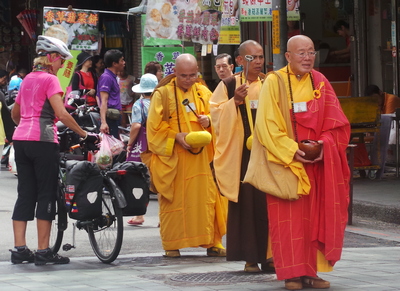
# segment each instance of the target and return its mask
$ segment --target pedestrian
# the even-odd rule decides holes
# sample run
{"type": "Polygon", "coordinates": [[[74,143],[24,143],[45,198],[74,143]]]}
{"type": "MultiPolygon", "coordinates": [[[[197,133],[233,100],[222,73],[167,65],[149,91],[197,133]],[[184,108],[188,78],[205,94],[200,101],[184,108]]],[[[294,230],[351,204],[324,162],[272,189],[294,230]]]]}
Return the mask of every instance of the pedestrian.
{"type": "MultiPolygon", "coordinates": [[[[13,123],[9,109],[6,103],[5,95],[1,90],[0,93],[0,153],[2,153],[4,145],[5,145],[6,141],[11,142],[15,124],[13,123]]],[[[6,85],[8,80],[8,72],[4,70],[0,69],[0,87],[6,85]]]]}
{"type": "Polygon", "coordinates": [[[92,57],[89,53],[85,52],[81,52],[77,57],[77,63],[75,72],[72,78],[71,85],[73,91],[79,91],[81,95],[85,99],[88,106],[97,106],[96,94],[97,82],[98,80],[95,73],[91,71],[92,63],[92,57]]]}
{"type": "Polygon", "coordinates": [[[56,214],[55,203],[58,184],[59,150],[56,122],[59,120],[76,133],[84,140],[93,143],[97,141],[97,135],[88,135],[87,131],[82,130],[65,108],[62,99],[63,92],[56,74],[66,60],[72,57],[65,43],[56,38],[45,36],[39,36],[36,45],[36,50],[38,57],[34,59],[33,71],[25,77],[12,110],[12,117],[17,126],[13,136],[13,140],[15,151],[15,158],[18,170],[18,195],[12,216],[14,235],[14,247],[11,251],[11,262],[15,264],[26,262],[35,262],[35,265],[44,265],[48,263],[61,264],[69,264],[69,258],[58,255],[49,248],[49,241],[52,221],[56,214]],[[33,253],[27,246],[26,237],[27,221],[33,220],[36,215],[38,242],[37,252],[33,253]]]}
{"type": "Polygon", "coordinates": [[[223,200],[216,187],[210,166],[213,156],[213,145],[210,141],[211,123],[209,116],[209,100],[211,93],[204,85],[197,80],[198,70],[196,58],[189,54],[182,54],[176,58],[174,73],[163,79],[154,91],[150,105],[147,123],[147,136],[149,149],[153,154],[151,158],[151,178],[159,194],[159,204],[160,230],[163,248],[167,257],[180,257],[180,249],[190,247],[207,247],[207,256],[225,256],[226,252],[222,244],[222,238],[226,230],[226,211],[223,200]],[[197,135],[198,139],[190,140],[197,135]],[[198,142],[204,138],[205,142],[198,142]]]}
{"type": "Polygon", "coordinates": [[[92,65],[91,70],[96,76],[98,80],[103,73],[105,68],[104,67],[104,62],[103,58],[99,55],[94,55],[92,58],[92,65]]]}
{"type": "Polygon", "coordinates": [[[163,77],[163,69],[162,65],[158,62],[154,61],[151,61],[147,63],[144,70],[145,75],[146,73],[150,73],[156,75],[156,76],[159,82],[163,77]]]}
{"type": "Polygon", "coordinates": [[[289,290],[298,290],[304,287],[322,289],[331,287],[329,282],[318,277],[316,272],[326,272],[331,271],[335,263],[340,259],[347,220],[347,213],[349,198],[349,182],[350,174],[346,156],[346,150],[350,135],[350,125],[340,106],[339,100],[326,77],[313,69],[316,53],[312,40],[303,34],[289,38],[285,55],[288,65],[267,77],[261,90],[255,126],[255,131],[259,141],[266,149],[270,161],[290,168],[298,179],[297,193],[301,193],[301,198],[294,201],[282,199],[268,194],[267,198],[269,225],[274,262],[278,280],[285,280],[285,287],[289,290]],[[316,140],[322,149],[314,160],[307,160],[304,152],[298,148],[302,140],[316,140]],[[279,98],[287,101],[291,111],[285,113],[280,109],[279,98]],[[289,137],[288,130],[294,131],[293,138],[289,137]],[[280,87],[285,88],[285,92],[280,92],[280,87]]]}
{"type": "Polygon", "coordinates": [[[349,62],[350,60],[351,46],[350,48],[351,43],[349,25],[346,21],[342,20],[338,20],[335,24],[333,28],[333,31],[337,34],[345,39],[346,46],[344,49],[336,50],[330,52],[329,55],[333,60],[333,61],[340,62],[349,62]]]}
{"type": "Polygon", "coordinates": [[[120,96],[120,88],[117,81],[117,74],[124,69],[125,63],[123,55],[121,51],[113,49],[106,52],[104,56],[104,61],[106,68],[104,72],[99,79],[98,84],[97,93],[99,97],[100,104],[100,113],[101,121],[100,132],[113,135],[115,138],[119,139],[119,131],[118,127],[120,123],[122,106],[120,96]]]}
{"type": "MultiPolygon", "coordinates": [[[[139,84],[132,87],[133,92],[141,94],[141,98],[136,101],[133,106],[132,111],[130,134],[128,143],[127,148],[128,152],[128,156],[131,151],[136,151],[140,154],[142,148],[139,148],[139,144],[135,146],[135,142],[143,125],[145,128],[148,115],[148,111],[150,104],[151,95],[154,89],[158,85],[158,79],[154,74],[148,73],[142,76],[139,84]]],[[[144,214],[139,216],[135,216],[129,219],[127,222],[130,225],[139,225],[143,224],[144,220],[144,214]]],[[[144,137],[146,138],[140,140],[140,142],[148,142],[144,131],[144,137]]]]}
{"type": "Polygon", "coordinates": [[[120,89],[120,96],[122,108],[122,113],[121,126],[125,128],[129,122],[128,118],[128,114],[131,114],[132,108],[132,106],[134,102],[134,93],[132,90],[132,85],[133,87],[135,81],[135,77],[127,73],[126,68],[123,68],[125,69],[120,72],[119,73],[117,79],[120,89]]]}
{"type": "Polygon", "coordinates": [[[250,151],[246,146],[246,140],[250,137],[253,126],[258,105],[259,92],[265,75],[261,72],[264,68],[264,53],[261,45],[253,40],[247,40],[240,45],[237,59],[243,66],[243,71],[220,82],[213,94],[210,101],[210,107],[212,122],[215,129],[215,144],[216,150],[213,163],[217,182],[222,195],[229,199],[228,210],[227,237],[227,261],[246,261],[244,269],[247,272],[260,272],[259,262],[263,270],[270,270],[271,266],[267,263],[268,225],[266,203],[266,195],[249,184],[242,183],[250,157],[250,151]],[[245,61],[250,56],[252,61],[245,61]],[[251,112],[251,116],[247,115],[251,112]]]}
{"type": "Polygon", "coordinates": [[[215,70],[220,80],[224,79],[233,75],[234,64],[233,63],[232,58],[229,54],[225,53],[224,53],[217,55],[215,58],[215,70]]]}

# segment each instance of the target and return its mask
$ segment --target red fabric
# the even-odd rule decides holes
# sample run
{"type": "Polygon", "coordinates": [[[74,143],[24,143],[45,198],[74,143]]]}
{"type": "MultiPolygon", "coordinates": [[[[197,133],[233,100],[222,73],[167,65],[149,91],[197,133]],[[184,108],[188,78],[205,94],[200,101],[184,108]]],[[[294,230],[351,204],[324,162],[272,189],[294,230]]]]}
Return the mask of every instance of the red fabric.
{"type": "Polygon", "coordinates": [[[318,89],[320,82],[324,82],[320,98],[307,102],[308,112],[296,113],[298,140],[308,139],[323,140],[324,161],[313,164],[304,164],[311,183],[311,194],[296,201],[286,201],[267,194],[269,220],[273,254],[277,277],[281,280],[301,276],[316,276],[316,260],[317,250],[321,251],[332,266],[340,259],[343,245],[344,233],[347,220],[347,211],[349,199],[349,184],[350,172],[347,162],[346,151],[350,134],[350,125],[342,110],[332,87],[327,79],[320,73],[313,70],[314,85],[318,89]]]}

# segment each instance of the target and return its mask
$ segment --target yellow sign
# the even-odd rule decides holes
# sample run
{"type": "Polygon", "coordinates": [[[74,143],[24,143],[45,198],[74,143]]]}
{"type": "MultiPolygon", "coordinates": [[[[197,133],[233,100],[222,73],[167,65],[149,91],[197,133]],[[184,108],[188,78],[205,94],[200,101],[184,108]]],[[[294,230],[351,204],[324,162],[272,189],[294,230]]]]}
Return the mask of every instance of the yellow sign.
{"type": "Polygon", "coordinates": [[[272,13],[272,46],[273,54],[280,54],[280,34],[279,19],[280,17],[279,10],[273,10],[272,13]]]}

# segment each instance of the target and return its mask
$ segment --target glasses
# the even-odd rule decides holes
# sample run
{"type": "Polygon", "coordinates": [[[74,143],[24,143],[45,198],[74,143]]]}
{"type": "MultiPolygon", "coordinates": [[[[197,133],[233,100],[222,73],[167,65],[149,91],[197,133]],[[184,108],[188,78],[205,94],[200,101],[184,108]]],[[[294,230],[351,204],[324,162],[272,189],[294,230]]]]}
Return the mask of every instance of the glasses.
{"type": "Polygon", "coordinates": [[[228,67],[228,65],[226,64],[222,64],[224,65],[215,65],[215,68],[218,70],[222,68],[223,69],[227,69],[228,67]]]}
{"type": "Polygon", "coordinates": [[[303,59],[304,58],[307,56],[309,56],[311,59],[311,57],[315,57],[317,54],[317,52],[316,51],[308,52],[296,53],[288,51],[290,53],[292,53],[298,56],[303,59]]]}
{"type": "Polygon", "coordinates": [[[189,75],[185,74],[181,74],[176,76],[181,79],[192,80],[197,78],[197,74],[191,74],[189,75]]]}

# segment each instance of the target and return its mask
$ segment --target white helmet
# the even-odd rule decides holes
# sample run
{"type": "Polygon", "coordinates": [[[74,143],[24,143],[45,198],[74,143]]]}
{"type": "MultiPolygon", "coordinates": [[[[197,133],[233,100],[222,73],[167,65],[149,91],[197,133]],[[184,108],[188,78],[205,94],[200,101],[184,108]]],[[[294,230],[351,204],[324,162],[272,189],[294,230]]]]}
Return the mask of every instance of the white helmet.
{"type": "Polygon", "coordinates": [[[40,50],[43,50],[49,53],[55,52],[59,53],[62,57],[64,59],[71,59],[72,57],[71,53],[70,53],[66,44],[62,41],[56,38],[48,36],[40,35],[39,34],[38,39],[38,40],[36,44],[36,53],[39,53],[40,50]]]}

